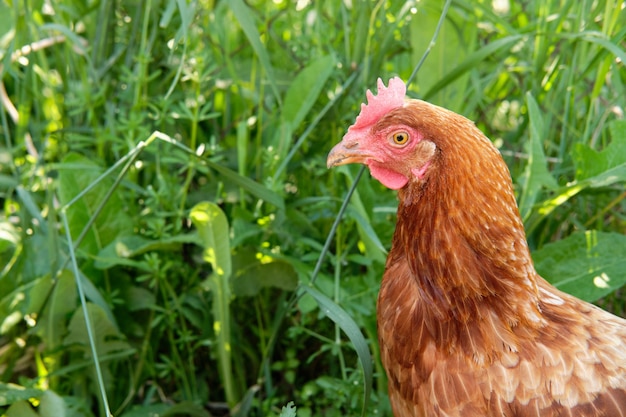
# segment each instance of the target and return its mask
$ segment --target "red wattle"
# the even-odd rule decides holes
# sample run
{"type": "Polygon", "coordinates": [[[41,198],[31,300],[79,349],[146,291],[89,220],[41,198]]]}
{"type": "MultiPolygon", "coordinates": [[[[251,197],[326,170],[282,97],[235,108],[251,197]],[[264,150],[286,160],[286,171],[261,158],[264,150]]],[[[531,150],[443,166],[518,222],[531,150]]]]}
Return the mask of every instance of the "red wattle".
{"type": "Polygon", "coordinates": [[[393,190],[397,190],[405,186],[408,182],[408,178],[404,175],[386,168],[382,166],[375,164],[370,164],[369,166],[372,176],[382,183],[385,186],[393,190]]]}

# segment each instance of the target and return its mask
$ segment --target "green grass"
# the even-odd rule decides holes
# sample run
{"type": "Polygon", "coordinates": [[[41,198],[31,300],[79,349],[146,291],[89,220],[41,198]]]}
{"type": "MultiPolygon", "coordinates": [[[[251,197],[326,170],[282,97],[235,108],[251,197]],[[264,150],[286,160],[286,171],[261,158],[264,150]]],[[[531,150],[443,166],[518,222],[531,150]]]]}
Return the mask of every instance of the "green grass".
{"type": "MultiPolygon", "coordinates": [[[[0,415],[116,416],[167,415],[277,416],[293,400],[298,417],[360,415],[367,391],[366,415],[391,415],[376,340],[375,302],[395,219],[395,194],[363,175],[333,236],[330,230],[360,168],[351,166],[329,172],[324,165],[327,153],[354,120],[368,88],[397,74],[407,81],[430,42],[443,8],[440,1],[402,2],[378,1],[320,2],[235,1],[223,2],[0,2],[0,132],[0,358],[0,415]],[[317,265],[329,234],[329,252],[317,265]]],[[[626,309],[620,287],[625,283],[626,81],[626,11],[624,1],[511,1],[508,10],[494,10],[491,1],[453,1],[431,53],[410,86],[410,93],[470,117],[500,148],[510,168],[538,271],[558,286],[624,316],[626,309]]]]}

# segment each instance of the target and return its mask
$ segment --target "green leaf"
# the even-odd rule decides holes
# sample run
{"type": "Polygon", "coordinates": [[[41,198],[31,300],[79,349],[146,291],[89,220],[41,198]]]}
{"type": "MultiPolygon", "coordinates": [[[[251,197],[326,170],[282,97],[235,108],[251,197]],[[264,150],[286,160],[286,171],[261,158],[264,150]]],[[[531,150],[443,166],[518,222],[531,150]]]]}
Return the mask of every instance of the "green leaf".
{"type": "Polygon", "coordinates": [[[2,1],[0,4],[0,38],[4,39],[8,32],[10,32],[14,30],[18,20],[14,12],[20,9],[18,8],[10,6],[11,2],[2,1]]]}
{"type": "MultiPolygon", "coordinates": [[[[364,199],[357,188],[352,196],[348,212],[352,218],[357,222],[357,229],[359,236],[365,247],[365,251],[368,257],[377,262],[384,264],[386,260],[387,251],[372,226],[372,222],[368,213],[364,199]]],[[[355,179],[348,166],[339,167],[338,171],[346,175],[348,179],[348,184],[352,185],[355,179]]]]}
{"type": "Polygon", "coordinates": [[[296,417],[296,412],[297,410],[292,400],[287,405],[282,407],[281,413],[279,417],[296,417]]]}
{"type": "Polygon", "coordinates": [[[234,258],[234,262],[238,265],[232,280],[233,293],[237,296],[254,296],[258,294],[262,288],[269,287],[278,288],[287,291],[293,291],[297,287],[298,281],[297,273],[291,264],[282,260],[273,260],[266,263],[262,263],[256,258],[254,253],[240,254],[234,258]]]}
{"type": "Polygon", "coordinates": [[[558,35],[566,39],[581,39],[587,42],[594,43],[604,48],[609,54],[614,56],[622,62],[626,62],[626,51],[617,44],[612,42],[604,36],[607,36],[603,33],[592,31],[583,31],[585,32],[560,34],[558,35]]]}
{"type": "Polygon", "coordinates": [[[626,182],[626,120],[617,120],[609,124],[609,131],[612,139],[609,145],[601,152],[597,152],[585,144],[579,143],[574,145],[572,152],[572,158],[576,167],[576,181],[556,190],[555,195],[538,204],[535,209],[528,217],[524,217],[526,229],[528,235],[537,227],[542,220],[558,207],[583,190],[606,187],[618,182],[626,182]]]}
{"type": "Polygon", "coordinates": [[[222,277],[229,278],[232,270],[229,237],[229,229],[228,222],[224,213],[215,203],[209,202],[202,202],[194,206],[191,210],[190,217],[197,230],[204,249],[203,258],[206,262],[210,263],[213,269],[213,272],[222,277]]]}
{"type": "MultiPolygon", "coordinates": [[[[91,303],[87,303],[87,309],[89,317],[93,324],[93,328],[97,330],[95,337],[96,350],[99,356],[103,356],[117,351],[130,349],[131,347],[124,339],[124,335],[110,322],[106,314],[98,305],[91,303]]],[[[68,346],[72,345],[76,345],[82,350],[86,358],[91,358],[91,351],[88,347],[89,341],[86,329],[85,319],[82,308],[77,308],[70,321],[68,328],[68,333],[64,340],[64,345],[68,346]]]]}
{"type": "Polygon", "coordinates": [[[555,196],[543,201],[536,209],[525,223],[526,231],[528,235],[538,226],[540,222],[559,206],[563,204],[578,193],[588,188],[600,188],[609,186],[617,182],[622,182],[626,181],[626,163],[620,165],[608,170],[597,176],[585,179],[579,182],[575,182],[556,191],[555,196]]]}
{"type": "Polygon", "coordinates": [[[20,235],[14,226],[10,223],[6,221],[2,221],[0,224],[0,254],[10,248],[15,248],[20,244],[21,240],[20,235]]]}
{"type": "Polygon", "coordinates": [[[522,178],[523,179],[522,190],[519,200],[519,206],[521,217],[526,220],[530,214],[541,190],[545,187],[549,189],[554,189],[558,187],[558,184],[547,168],[547,163],[543,149],[544,126],[543,121],[538,105],[529,91],[526,95],[530,124],[530,140],[527,151],[529,155],[529,159],[522,178]]]}
{"type": "Polygon", "coordinates": [[[51,280],[48,275],[38,283],[33,289],[33,297],[40,298],[49,296],[44,313],[39,320],[36,328],[38,333],[46,343],[46,347],[49,352],[48,359],[57,358],[59,362],[51,360],[48,371],[52,371],[62,363],[60,361],[62,352],[57,352],[57,348],[62,344],[63,337],[67,334],[67,319],[72,312],[76,309],[77,303],[77,287],[72,273],[68,270],[63,270],[57,277],[56,283],[52,286],[51,280]]]}
{"type": "MultiPolygon", "coordinates": [[[[368,216],[364,217],[366,214],[362,207],[359,207],[356,203],[348,207],[348,215],[356,220],[358,232],[365,246],[368,253],[375,254],[372,259],[377,259],[379,262],[384,263],[384,257],[387,253],[387,251],[373,228],[372,223],[368,216]]],[[[353,202],[357,202],[357,198],[354,198],[353,202]]]]}
{"type": "Polygon", "coordinates": [[[68,415],[68,410],[64,400],[57,394],[51,390],[46,390],[40,399],[40,404],[38,408],[39,414],[40,417],[64,417],[68,415]]]}
{"type": "MultiPolygon", "coordinates": [[[[86,307],[91,324],[94,330],[94,340],[95,350],[101,365],[102,376],[105,383],[111,383],[113,376],[107,362],[102,358],[110,354],[116,353],[121,355],[118,359],[132,355],[135,351],[124,339],[124,336],[110,320],[104,310],[97,305],[92,303],[87,303],[86,307]]],[[[79,307],[75,311],[68,326],[68,333],[64,340],[63,344],[81,351],[85,359],[92,360],[92,351],[90,347],[90,342],[86,327],[85,317],[83,313],[83,309],[79,307]]]]}
{"type": "Polygon", "coordinates": [[[235,391],[231,360],[232,351],[231,347],[230,312],[230,279],[232,268],[230,249],[229,228],[228,222],[224,213],[214,202],[201,202],[193,207],[190,214],[190,218],[197,230],[204,249],[202,258],[211,265],[213,270],[210,276],[206,281],[206,288],[212,292],[213,298],[214,331],[217,337],[218,365],[221,377],[225,387],[227,401],[230,407],[235,405],[238,397],[235,391]]]}
{"type": "Polygon", "coordinates": [[[185,243],[191,243],[200,244],[200,240],[196,234],[181,234],[173,236],[167,237],[157,240],[153,240],[137,235],[120,236],[100,251],[96,257],[94,267],[101,269],[108,269],[117,265],[136,265],[132,262],[127,262],[127,260],[145,253],[155,251],[176,251],[185,243]]]}
{"type": "Polygon", "coordinates": [[[8,383],[0,382],[0,406],[6,406],[17,402],[21,400],[28,400],[31,398],[38,398],[42,395],[43,391],[36,389],[32,388],[28,388],[18,385],[12,383],[8,383]]]}
{"type": "MultiPolygon", "coordinates": [[[[128,234],[134,228],[131,219],[125,214],[124,205],[118,193],[113,193],[106,205],[90,229],[79,247],[78,253],[84,251],[94,255],[120,235],[128,234]]],[[[57,191],[61,204],[65,205],[88,186],[92,184],[101,173],[101,168],[85,157],[70,152],[59,166],[59,173],[57,191]]],[[[72,238],[76,239],[95,212],[97,207],[102,201],[109,188],[113,184],[111,180],[107,178],[95,186],[80,199],[67,208],[68,221],[72,238]]]]}
{"type": "Polygon", "coordinates": [[[364,416],[369,399],[372,387],[373,369],[371,354],[365,338],[354,320],[338,305],[324,294],[309,286],[299,286],[303,292],[312,296],[316,301],[323,312],[344,331],[350,340],[354,347],[364,372],[364,396],[362,414],[364,416]]]}
{"type": "MultiPolygon", "coordinates": [[[[436,46],[431,49],[427,59],[415,79],[415,84],[419,86],[419,92],[430,91],[441,79],[443,74],[447,74],[454,70],[475,48],[477,27],[476,16],[459,14],[455,9],[451,8],[438,34],[436,46]]],[[[422,0],[416,13],[409,22],[410,30],[410,36],[408,40],[412,47],[412,59],[416,64],[429,46],[444,8],[444,2],[437,0],[422,0]]],[[[467,67],[467,71],[463,72],[456,79],[430,94],[429,100],[433,103],[443,105],[454,111],[459,111],[467,102],[468,95],[466,91],[470,73],[476,67],[467,67]]]]}
{"type": "Polygon", "coordinates": [[[298,74],[291,83],[284,100],[283,110],[281,114],[282,119],[290,124],[294,130],[300,125],[315,103],[323,88],[335,65],[335,61],[333,57],[329,56],[325,56],[315,60],[307,67],[298,74]]]}
{"type": "Polygon", "coordinates": [[[33,409],[29,402],[25,400],[20,400],[20,401],[13,403],[6,412],[6,414],[3,414],[3,417],[39,417],[37,413],[33,409]]]}
{"type": "Polygon", "coordinates": [[[174,417],[178,416],[201,417],[210,417],[212,416],[209,412],[204,409],[202,405],[194,403],[190,401],[185,401],[178,403],[171,406],[165,412],[160,415],[163,417],[174,417]]]}
{"type": "Polygon", "coordinates": [[[610,293],[626,284],[626,236],[616,233],[610,233],[595,231],[575,232],[565,239],[547,245],[533,253],[533,258],[537,272],[561,290],[584,300],[592,302],[610,293]]]}
{"type": "Polygon", "coordinates": [[[149,309],[153,308],[157,305],[156,300],[155,294],[145,288],[136,286],[131,286],[125,293],[125,299],[127,303],[128,309],[131,311],[135,311],[143,309],[149,309]]]}
{"type": "Polygon", "coordinates": [[[465,60],[452,70],[441,77],[438,82],[425,92],[422,98],[427,101],[438,92],[461,77],[481,63],[486,59],[493,56],[503,50],[509,49],[516,43],[523,39],[525,35],[512,35],[488,43],[486,46],[472,53],[465,60]]]}
{"type": "Polygon", "coordinates": [[[132,407],[119,417],[143,417],[147,416],[156,417],[184,416],[197,417],[211,417],[211,414],[207,411],[203,409],[201,405],[195,404],[190,401],[183,401],[183,402],[171,405],[162,403],[158,404],[138,405],[132,407]]]}
{"type": "Polygon", "coordinates": [[[254,14],[242,0],[230,0],[228,4],[239,23],[242,29],[265,70],[269,82],[276,99],[280,103],[281,101],[280,94],[278,90],[273,68],[271,64],[267,50],[261,42],[261,37],[255,25],[252,17],[254,14]]]}
{"type": "Polygon", "coordinates": [[[576,178],[578,181],[599,175],[608,170],[615,167],[626,163],[626,120],[615,120],[609,126],[610,135],[612,140],[606,148],[599,152],[593,149],[586,144],[580,143],[575,144],[572,152],[572,156],[576,169],[576,178]]]}
{"type": "Polygon", "coordinates": [[[140,405],[135,405],[130,407],[130,409],[123,413],[120,417],[143,417],[147,416],[156,417],[161,417],[170,407],[170,405],[161,403],[156,404],[140,405]]]}
{"type": "Polygon", "coordinates": [[[2,221],[0,224],[0,281],[11,269],[16,262],[23,248],[21,236],[17,229],[12,224],[7,221],[2,221]]]}
{"type": "Polygon", "coordinates": [[[217,163],[213,162],[209,160],[205,160],[206,164],[211,168],[219,173],[226,178],[262,200],[266,201],[280,209],[284,209],[285,207],[283,198],[271,190],[261,184],[241,175],[234,171],[217,163]]]}

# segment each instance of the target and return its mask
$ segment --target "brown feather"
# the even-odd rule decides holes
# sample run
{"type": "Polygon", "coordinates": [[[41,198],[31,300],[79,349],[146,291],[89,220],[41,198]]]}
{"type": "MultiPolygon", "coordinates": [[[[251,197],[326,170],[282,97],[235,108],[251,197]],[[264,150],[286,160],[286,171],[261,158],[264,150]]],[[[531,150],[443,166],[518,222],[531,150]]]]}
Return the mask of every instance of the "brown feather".
{"type": "MultiPolygon", "coordinates": [[[[381,357],[389,378],[389,395],[395,416],[626,416],[626,322],[594,306],[561,292],[535,273],[515,199],[508,169],[497,150],[469,119],[419,100],[407,100],[405,104],[388,111],[368,130],[367,144],[395,129],[418,132],[421,143],[415,146],[413,153],[392,167],[399,173],[410,177],[407,185],[399,189],[398,220],[378,299],[378,326],[381,357]],[[429,162],[425,176],[411,176],[411,167],[421,167],[429,162]]],[[[344,150],[330,152],[329,165],[340,164],[360,142],[346,144],[344,150]],[[338,163],[330,163],[333,152],[343,152],[338,163]]],[[[376,157],[375,150],[365,155],[369,158],[376,157]]]]}

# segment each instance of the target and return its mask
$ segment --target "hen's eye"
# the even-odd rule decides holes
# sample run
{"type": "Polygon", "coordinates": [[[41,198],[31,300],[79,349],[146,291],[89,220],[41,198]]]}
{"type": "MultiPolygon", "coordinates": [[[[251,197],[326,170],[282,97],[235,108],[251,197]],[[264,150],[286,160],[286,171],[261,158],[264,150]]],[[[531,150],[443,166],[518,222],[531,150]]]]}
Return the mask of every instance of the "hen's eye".
{"type": "Polygon", "coordinates": [[[400,145],[400,146],[404,145],[408,142],[409,138],[409,134],[407,132],[403,131],[397,131],[399,132],[394,132],[391,137],[392,141],[394,145],[400,145]]]}

